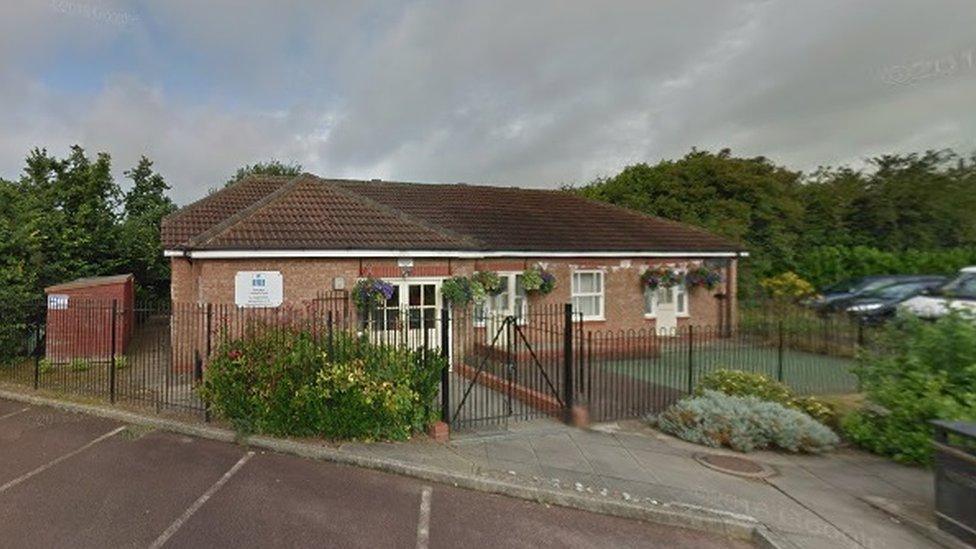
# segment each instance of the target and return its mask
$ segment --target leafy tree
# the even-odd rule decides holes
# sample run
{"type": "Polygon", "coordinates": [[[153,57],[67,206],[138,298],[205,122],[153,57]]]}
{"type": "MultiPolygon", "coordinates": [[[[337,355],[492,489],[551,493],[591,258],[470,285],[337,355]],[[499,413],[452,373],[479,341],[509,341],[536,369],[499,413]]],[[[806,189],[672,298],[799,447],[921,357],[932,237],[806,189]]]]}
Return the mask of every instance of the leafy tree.
{"type": "Polygon", "coordinates": [[[755,289],[757,280],[792,271],[821,286],[849,277],[883,273],[950,273],[973,260],[976,244],[976,156],[962,158],[950,151],[931,151],[915,154],[881,156],[868,161],[868,170],[823,167],[809,176],[775,165],[764,158],[737,158],[726,149],[715,153],[694,150],[680,160],[630,166],[614,177],[599,179],[577,190],[582,194],[649,213],[694,224],[744,243],[753,255],[744,263],[740,288],[747,293],[755,289]]]}
{"type": "Polygon", "coordinates": [[[93,162],[81,147],[73,146],[67,158],[60,160],[49,156],[45,150],[34,149],[28,157],[21,188],[28,200],[26,221],[39,241],[33,260],[38,273],[38,283],[43,286],[82,276],[92,276],[114,272],[121,264],[118,253],[117,210],[121,193],[111,174],[111,162],[108,154],[100,153],[93,162]]]}
{"type": "Polygon", "coordinates": [[[716,153],[694,150],[678,161],[664,161],[652,166],[643,163],[629,166],[616,176],[597,180],[577,190],[585,196],[617,204],[654,215],[698,225],[746,245],[753,254],[742,273],[749,279],[752,273],[768,273],[782,266],[791,265],[802,228],[804,209],[799,196],[801,174],[775,165],[764,157],[748,158],[733,157],[727,148],[716,153]]]}
{"type": "Polygon", "coordinates": [[[176,206],[166,194],[170,188],[162,176],[153,170],[151,160],[143,156],[136,167],[125,172],[125,176],[133,181],[133,186],[125,195],[123,201],[123,221],[120,228],[120,255],[123,262],[134,275],[139,284],[139,289],[143,297],[163,297],[168,293],[170,273],[168,261],[164,258],[160,238],[160,224],[163,217],[176,210],[176,206]]]}
{"type": "Polygon", "coordinates": [[[293,176],[301,175],[303,169],[301,165],[297,163],[284,163],[276,159],[272,159],[266,162],[259,162],[252,165],[248,164],[238,169],[234,176],[229,179],[225,184],[226,187],[251,175],[293,176]]]}

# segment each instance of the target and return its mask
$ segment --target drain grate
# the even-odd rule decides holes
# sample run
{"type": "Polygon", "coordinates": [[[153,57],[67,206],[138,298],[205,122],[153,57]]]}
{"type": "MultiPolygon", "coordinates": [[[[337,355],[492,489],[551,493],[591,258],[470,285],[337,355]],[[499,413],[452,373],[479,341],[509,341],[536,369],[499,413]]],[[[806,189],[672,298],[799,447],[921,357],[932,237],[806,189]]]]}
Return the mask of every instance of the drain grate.
{"type": "Polygon", "coordinates": [[[767,466],[749,459],[735,456],[716,454],[701,454],[694,457],[698,462],[705,466],[718,471],[733,475],[757,478],[766,477],[771,475],[775,472],[767,466]]]}

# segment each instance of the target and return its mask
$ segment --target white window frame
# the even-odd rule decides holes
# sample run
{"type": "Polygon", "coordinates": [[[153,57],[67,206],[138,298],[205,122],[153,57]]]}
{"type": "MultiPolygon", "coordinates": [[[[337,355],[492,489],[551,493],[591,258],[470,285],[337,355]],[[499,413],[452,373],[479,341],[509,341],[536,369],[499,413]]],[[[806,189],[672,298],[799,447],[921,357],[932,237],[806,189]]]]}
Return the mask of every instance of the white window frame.
{"type": "Polygon", "coordinates": [[[604,270],[598,269],[582,269],[580,270],[574,270],[571,274],[571,297],[574,313],[580,312],[577,303],[577,298],[584,297],[599,297],[599,313],[596,315],[582,315],[582,321],[601,321],[605,320],[605,306],[606,274],[604,270]],[[599,275],[599,292],[581,292],[577,291],[577,275],[587,275],[594,274],[599,275]]]}
{"type": "MultiPolygon", "coordinates": [[[[496,273],[507,287],[507,310],[512,311],[516,318],[519,325],[523,325],[527,324],[528,312],[528,294],[524,295],[522,301],[522,311],[516,311],[515,307],[517,283],[517,277],[523,274],[521,271],[503,271],[496,273]]],[[[483,312],[481,319],[474,322],[475,327],[485,327],[485,320],[488,316],[488,308],[492,296],[489,296],[484,303],[474,305],[481,308],[483,312]]]]}
{"type": "MultiPolygon", "coordinates": [[[[648,319],[655,319],[657,308],[657,295],[656,290],[652,290],[645,285],[641,302],[644,309],[644,317],[648,319]],[[651,300],[651,310],[647,311],[647,305],[646,292],[653,292],[651,300]]],[[[689,293],[687,287],[683,284],[672,287],[676,290],[675,300],[678,304],[678,292],[683,296],[684,311],[679,311],[676,306],[676,317],[681,318],[686,318],[690,317],[690,306],[689,293]]]]}

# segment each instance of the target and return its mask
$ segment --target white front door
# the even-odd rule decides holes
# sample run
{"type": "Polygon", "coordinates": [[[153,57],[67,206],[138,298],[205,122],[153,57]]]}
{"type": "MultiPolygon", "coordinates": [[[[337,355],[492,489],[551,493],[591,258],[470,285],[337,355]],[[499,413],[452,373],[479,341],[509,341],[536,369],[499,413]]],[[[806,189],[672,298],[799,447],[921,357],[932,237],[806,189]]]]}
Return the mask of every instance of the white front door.
{"type": "Polygon", "coordinates": [[[380,343],[404,345],[414,348],[426,344],[428,348],[439,348],[440,342],[439,319],[441,304],[440,281],[390,281],[395,291],[385,304],[373,310],[370,322],[374,341],[380,343]]]}
{"type": "Polygon", "coordinates": [[[675,335],[677,327],[677,307],[676,292],[674,287],[666,288],[661,287],[656,290],[656,301],[655,305],[656,325],[656,329],[660,335],[675,335]]]}
{"type": "Polygon", "coordinates": [[[404,305],[407,311],[407,329],[409,346],[414,347],[425,345],[429,348],[439,348],[440,340],[437,320],[440,308],[440,300],[439,283],[429,282],[422,283],[406,283],[405,301],[404,305]]]}

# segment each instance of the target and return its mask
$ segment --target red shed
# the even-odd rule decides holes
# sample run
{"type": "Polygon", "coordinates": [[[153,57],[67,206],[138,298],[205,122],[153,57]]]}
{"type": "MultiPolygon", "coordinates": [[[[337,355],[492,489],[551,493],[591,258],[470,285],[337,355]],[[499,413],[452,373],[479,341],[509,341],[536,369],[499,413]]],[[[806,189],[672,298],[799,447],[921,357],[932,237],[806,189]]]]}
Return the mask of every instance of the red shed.
{"type": "Polygon", "coordinates": [[[94,359],[107,359],[111,356],[113,319],[112,314],[114,302],[115,318],[115,350],[117,355],[123,354],[131,337],[134,324],[134,279],[132,274],[85,278],[47,287],[46,357],[55,363],[68,362],[75,358],[94,359]]]}

